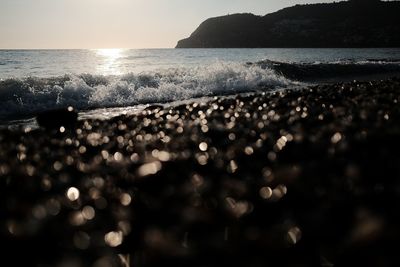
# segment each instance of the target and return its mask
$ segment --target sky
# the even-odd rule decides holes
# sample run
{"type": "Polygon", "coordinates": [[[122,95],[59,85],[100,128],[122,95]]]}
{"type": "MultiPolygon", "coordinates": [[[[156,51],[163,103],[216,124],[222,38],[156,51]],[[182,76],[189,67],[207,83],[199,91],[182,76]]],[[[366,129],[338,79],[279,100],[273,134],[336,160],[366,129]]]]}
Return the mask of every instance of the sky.
{"type": "Polygon", "coordinates": [[[179,40],[187,37],[207,18],[229,14],[250,12],[259,15],[264,15],[292,5],[306,3],[321,3],[334,2],[329,0],[0,0],[0,49],[36,49],[111,48],[173,48],[179,40]]]}

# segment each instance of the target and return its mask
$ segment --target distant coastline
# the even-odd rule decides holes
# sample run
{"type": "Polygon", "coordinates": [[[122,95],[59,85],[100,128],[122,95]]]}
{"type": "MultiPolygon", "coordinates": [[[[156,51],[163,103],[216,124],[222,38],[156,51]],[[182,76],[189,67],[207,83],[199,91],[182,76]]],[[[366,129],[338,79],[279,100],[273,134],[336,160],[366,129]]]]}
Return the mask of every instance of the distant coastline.
{"type": "Polygon", "coordinates": [[[251,14],[235,14],[207,19],[187,38],[179,41],[176,48],[315,48],[360,48],[383,47],[400,47],[400,1],[381,2],[376,0],[362,1],[354,0],[343,2],[324,4],[297,5],[263,16],[258,16],[251,14]]]}

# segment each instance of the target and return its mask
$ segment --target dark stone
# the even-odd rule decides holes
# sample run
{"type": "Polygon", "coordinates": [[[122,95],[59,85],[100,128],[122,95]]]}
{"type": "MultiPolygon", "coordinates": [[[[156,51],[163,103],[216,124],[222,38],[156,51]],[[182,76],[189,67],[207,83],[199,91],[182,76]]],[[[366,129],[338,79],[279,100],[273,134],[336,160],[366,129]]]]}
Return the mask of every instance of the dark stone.
{"type": "Polygon", "coordinates": [[[37,115],[36,119],[39,125],[39,126],[43,127],[47,129],[57,129],[63,126],[63,127],[68,128],[74,128],[77,122],[78,114],[73,108],[70,107],[66,109],[52,110],[43,112],[37,115]]]}
{"type": "Polygon", "coordinates": [[[376,0],[360,1],[352,1],[324,4],[297,5],[263,16],[258,16],[251,14],[237,14],[211,18],[203,22],[189,37],[178,42],[177,48],[245,48],[278,47],[293,48],[316,47],[400,47],[400,15],[400,2],[396,1],[385,2],[376,0]]]}

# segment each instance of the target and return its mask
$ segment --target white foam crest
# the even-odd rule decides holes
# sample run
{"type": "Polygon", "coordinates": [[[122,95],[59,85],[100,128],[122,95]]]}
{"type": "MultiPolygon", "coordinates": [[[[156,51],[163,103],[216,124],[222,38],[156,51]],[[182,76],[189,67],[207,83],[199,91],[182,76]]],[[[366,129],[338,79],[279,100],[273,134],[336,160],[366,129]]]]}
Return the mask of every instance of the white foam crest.
{"type": "Polygon", "coordinates": [[[0,85],[0,105],[0,120],[14,115],[28,115],[47,110],[70,106],[81,109],[126,106],[139,104],[168,102],[206,96],[253,91],[260,89],[282,88],[295,83],[269,69],[263,69],[255,64],[250,66],[236,63],[215,62],[217,63],[207,66],[188,68],[174,68],[137,74],[132,73],[120,76],[98,76],[89,74],[75,75],[67,75],[63,77],[46,79],[32,78],[3,81],[0,85]]]}
{"type": "Polygon", "coordinates": [[[121,77],[114,77],[114,81],[107,85],[96,86],[93,93],[90,98],[90,103],[97,105],[102,104],[116,104],[120,105],[136,103],[168,102],[170,101],[187,99],[196,97],[252,91],[265,87],[270,88],[281,87],[285,87],[294,82],[278,75],[273,71],[269,69],[263,69],[258,66],[246,66],[236,63],[216,63],[207,67],[184,68],[180,69],[171,69],[150,73],[143,73],[138,75],[132,74],[125,75],[121,77]]]}

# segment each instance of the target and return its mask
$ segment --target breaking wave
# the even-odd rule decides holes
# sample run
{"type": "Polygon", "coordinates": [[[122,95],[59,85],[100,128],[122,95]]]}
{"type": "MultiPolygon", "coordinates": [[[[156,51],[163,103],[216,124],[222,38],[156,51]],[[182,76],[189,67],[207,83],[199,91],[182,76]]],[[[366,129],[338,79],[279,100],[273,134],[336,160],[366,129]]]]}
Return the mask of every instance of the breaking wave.
{"type": "Polygon", "coordinates": [[[219,95],[225,95],[264,90],[278,89],[307,84],[311,82],[338,81],[346,77],[373,77],[379,74],[400,75],[400,62],[384,60],[369,60],[357,62],[345,61],[326,63],[286,63],[266,60],[261,62],[244,64],[219,62],[208,66],[201,66],[189,68],[172,68],[163,70],[144,72],[137,74],[133,73],[117,76],[108,76],[88,74],[75,75],[69,74],[61,77],[45,78],[30,77],[21,79],[9,79],[0,81],[0,121],[6,121],[24,118],[32,117],[36,114],[44,111],[72,106],[80,110],[86,110],[95,108],[122,107],[153,103],[164,103],[201,97],[219,95]]]}
{"type": "MultiPolygon", "coordinates": [[[[264,69],[272,69],[278,74],[282,75],[288,79],[306,82],[339,81],[343,78],[356,78],[384,74],[391,75],[389,74],[400,75],[400,60],[370,59],[361,61],[346,60],[324,63],[319,62],[307,63],[286,63],[267,60],[255,63],[255,64],[259,66],[264,69]]],[[[254,63],[247,63],[249,66],[254,65],[254,63]]]]}
{"type": "Polygon", "coordinates": [[[256,65],[250,66],[237,63],[216,63],[210,66],[190,68],[178,68],[152,72],[146,72],[138,74],[129,74],[118,76],[107,76],[87,74],[75,75],[66,75],[61,77],[47,78],[40,78],[30,77],[22,79],[9,79],[0,81],[0,120],[6,121],[26,117],[31,117],[40,112],[71,106],[81,110],[104,107],[115,107],[151,103],[161,103],[207,96],[233,94],[243,92],[248,92],[263,89],[283,88],[296,83],[278,74],[273,70],[256,65]]]}

